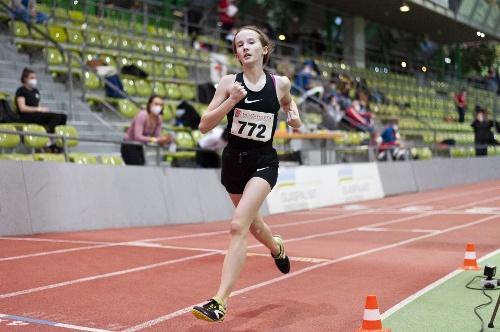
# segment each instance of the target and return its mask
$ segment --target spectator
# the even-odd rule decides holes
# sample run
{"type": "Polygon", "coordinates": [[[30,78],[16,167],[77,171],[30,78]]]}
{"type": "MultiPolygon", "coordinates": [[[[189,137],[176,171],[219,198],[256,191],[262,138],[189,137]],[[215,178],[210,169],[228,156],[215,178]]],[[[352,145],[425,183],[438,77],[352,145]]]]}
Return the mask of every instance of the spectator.
{"type": "Polygon", "coordinates": [[[299,87],[301,90],[296,89],[292,89],[295,94],[302,94],[298,101],[299,105],[306,101],[307,98],[311,96],[316,95],[319,99],[323,98],[324,91],[324,87],[322,85],[318,85],[312,82],[312,78],[317,77],[318,73],[315,69],[315,67],[312,61],[305,61],[301,70],[297,74],[295,80],[295,85],[299,87]],[[306,90],[305,93],[301,91],[306,90]]]}
{"type": "Polygon", "coordinates": [[[351,106],[347,109],[345,113],[350,118],[351,127],[355,128],[358,131],[365,131],[372,132],[374,129],[373,123],[371,121],[371,113],[367,112],[365,114],[361,114],[361,108],[360,101],[355,99],[352,102],[351,106]]]}
{"type": "Polygon", "coordinates": [[[455,96],[455,102],[459,118],[458,122],[462,123],[465,121],[466,103],[466,97],[467,93],[466,89],[461,89],[459,93],[455,96]]]}
{"type": "Polygon", "coordinates": [[[43,13],[36,10],[36,0],[11,0],[10,7],[14,13],[24,21],[29,22],[43,23],[47,19],[49,18],[49,15],[43,13]]]}
{"type": "MultiPolygon", "coordinates": [[[[226,40],[227,35],[235,25],[235,16],[238,10],[237,6],[233,4],[233,0],[220,0],[217,11],[220,12],[220,17],[221,29],[222,31],[220,35],[221,40],[226,40]]],[[[230,45],[232,44],[227,44],[230,45]]]]}
{"type": "MultiPolygon", "coordinates": [[[[28,123],[33,123],[42,125],[47,127],[47,133],[55,133],[55,127],[59,125],[65,125],[67,120],[67,114],[51,112],[48,107],[41,106],[40,99],[40,91],[36,88],[37,84],[37,74],[33,71],[27,68],[24,68],[21,78],[22,86],[17,89],[15,97],[16,104],[22,120],[28,123]]],[[[54,139],[51,139],[47,147],[47,152],[59,152],[54,139]]]]}
{"type": "Polygon", "coordinates": [[[228,128],[216,127],[209,132],[200,139],[198,144],[200,148],[206,151],[198,150],[196,152],[196,165],[201,168],[221,168],[221,162],[220,153],[223,148],[227,145],[228,137],[228,128]]]}
{"type": "MultiPolygon", "coordinates": [[[[329,83],[329,90],[328,90],[324,101],[327,103],[330,101],[332,96],[338,97],[337,96],[338,92],[337,87],[337,81],[332,79],[329,83]]],[[[336,101],[337,103],[337,100],[336,101]]]]}
{"type": "MultiPolygon", "coordinates": [[[[145,143],[150,142],[165,145],[175,142],[175,137],[171,134],[166,135],[162,134],[162,115],[164,102],[160,96],[152,95],[148,100],[146,109],[139,112],[133,119],[124,139],[125,142],[140,142],[145,143]]],[[[139,145],[123,143],[121,149],[122,158],[127,165],[145,165],[145,161],[143,145],[139,145]]]]}
{"type": "Polygon", "coordinates": [[[493,122],[490,118],[489,115],[485,114],[484,110],[480,110],[480,111],[476,113],[476,118],[471,124],[472,129],[473,127],[474,133],[475,149],[475,153],[476,157],[485,156],[487,155],[487,149],[489,144],[492,143],[493,135],[491,129],[493,126],[493,122]]]}
{"type": "Polygon", "coordinates": [[[488,70],[485,76],[488,90],[497,93],[498,89],[498,72],[493,65],[488,70]]]}
{"type": "Polygon", "coordinates": [[[403,147],[403,143],[398,140],[399,136],[398,129],[398,124],[399,122],[397,118],[392,118],[390,122],[385,128],[381,135],[382,138],[384,143],[393,143],[397,142],[397,144],[401,147],[403,147]]]}
{"type": "Polygon", "coordinates": [[[335,94],[330,94],[329,99],[325,102],[327,102],[327,106],[323,108],[322,119],[321,126],[327,129],[331,130],[335,130],[339,129],[339,125],[342,120],[344,113],[341,109],[337,101],[337,98],[335,94]]]}
{"type": "Polygon", "coordinates": [[[392,160],[404,160],[408,152],[404,147],[404,145],[400,140],[396,140],[389,142],[385,142],[379,131],[375,131],[371,133],[370,146],[374,148],[376,160],[381,161],[385,161],[388,159],[388,155],[390,155],[392,160]]]}

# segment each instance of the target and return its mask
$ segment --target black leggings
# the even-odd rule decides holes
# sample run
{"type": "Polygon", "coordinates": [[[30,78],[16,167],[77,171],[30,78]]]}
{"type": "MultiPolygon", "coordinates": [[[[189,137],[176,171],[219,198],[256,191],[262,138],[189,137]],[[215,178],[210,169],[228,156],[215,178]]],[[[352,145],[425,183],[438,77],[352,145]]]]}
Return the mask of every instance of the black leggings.
{"type": "Polygon", "coordinates": [[[130,165],[145,165],[144,151],[142,145],[134,145],[123,143],[121,146],[121,154],[125,164],[130,165]]]}
{"type": "Polygon", "coordinates": [[[55,127],[59,125],[65,125],[67,120],[67,115],[62,113],[42,112],[36,112],[22,113],[21,111],[20,116],[26,123],[32,123],[47,126],[47,133],[55,133],[55,127]]]}

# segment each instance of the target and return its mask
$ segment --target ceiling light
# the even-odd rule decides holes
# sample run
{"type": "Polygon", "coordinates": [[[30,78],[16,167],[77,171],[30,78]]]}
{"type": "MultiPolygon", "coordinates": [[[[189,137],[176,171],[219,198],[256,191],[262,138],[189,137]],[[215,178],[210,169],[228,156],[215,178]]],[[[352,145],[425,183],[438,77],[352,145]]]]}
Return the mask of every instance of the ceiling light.
{"type": "Polygon", "coordinates": [[[400,8],[401,13],[402,12],[406,12],[410,11],[410,7],[408,6],[406,2],[403,2],[403,3],[400,8]]]}

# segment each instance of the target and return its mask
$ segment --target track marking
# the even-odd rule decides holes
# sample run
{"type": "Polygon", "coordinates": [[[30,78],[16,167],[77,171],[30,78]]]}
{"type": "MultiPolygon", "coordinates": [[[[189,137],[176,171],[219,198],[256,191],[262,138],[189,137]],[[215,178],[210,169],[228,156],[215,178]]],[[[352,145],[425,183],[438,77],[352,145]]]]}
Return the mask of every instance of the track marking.
{"type": "MultiPolygon", "coordinates": [[[[463,270],[455,270],[442,278],[424,288],[405,299],[386,311],[381,315],[381,319],[385,319],[408,304],[440,285],[462,272],[466,272],[463,270]]],[[[488,254],[477,260],[479,262],[481,262],[499,253],[500,253],[500,249],[495,251],[488,254]]]]}
{"type": "Polygon", "coordinates": [[[439,230],[434,230],[414,229],[407,229],[387,228],[378,228],[362,227],[357,229],[360,231],[375,232],[400,232],[419,233],[431,233],[436,232],[439,230]]]}
{"type": "Polygon", "coordinates": [[[59,327],[75,330],[81,331],[98,332],[109,332],[109,330],[98,329],[67,324],[55,322],[44,320],[37,319],[26,317],[10,315],[0,313],[0,317],[8,319],[15,321],[19,321],[28,323],[32,323],[42,325],[46,325],[50,326],[59,327]]]}
{"type": "MultiPolygon", "coordinates": [[[[266,286],[276,283],[313,270],[347,260],[378,252],[387,249],[391,249],[410,243],[439,235],[460,229],[476,225],[497,218],[497,216],[489,216],[478,220],[439,231],[434,233],[424,235],[410,239],[372,249],[338,258],[330,261],[315,265],[310,266],[300,270],[257,284],[247,287],[237,291],[233,291],[229,296],[232,297],[266,286]]],[[[136,332],[171,319],[186,313],[190,312],[192,307],[201,304],[193,304],[193,305],[169,314],[123,330],[122,332],[136,332]]]]}

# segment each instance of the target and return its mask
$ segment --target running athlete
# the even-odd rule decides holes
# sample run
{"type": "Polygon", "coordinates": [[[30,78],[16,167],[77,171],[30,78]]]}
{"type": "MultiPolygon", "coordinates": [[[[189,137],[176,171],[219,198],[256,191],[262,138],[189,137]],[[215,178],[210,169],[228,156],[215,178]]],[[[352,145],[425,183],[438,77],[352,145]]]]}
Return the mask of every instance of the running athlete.
{"type": "Polygon", "coordinates": [[[243,73],[227,75],[222,78],[211,102],[202,117],[199,129],[204,134],[215,127],[227,116],[229,133],[227,146],[223,151],[221,180],[236,208],[230,224],[230,244],[223,265],[219,290],[215,296],[202,306],[195,306],[191,311],[197,318],[211,322],[224,320],[229,296],[239,276],[247,255],[247,237],[248,231],[260,242],[269,249],[279,270],[286,275],[290,270],[290,262],[285,253],[282,238],[278,235],[273,235],[259,211],[266,197],[277,181],[279,162],[276,151],[273,147],[273,137],[276,129],[278,112],[281,106],[286,113],[288,125],[296,129],[302,125],[297,107],[290,94],[291,81],[285,76],[274,76],[264,71],[263,67],[269,60],[273,47],[267,35],[254,26],[245,26],[238,30],[233,41],[233,51],[243,68],[243,73]]]}

